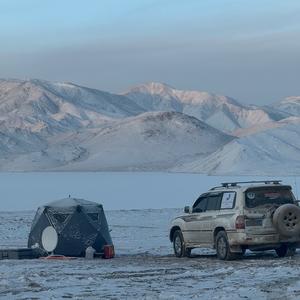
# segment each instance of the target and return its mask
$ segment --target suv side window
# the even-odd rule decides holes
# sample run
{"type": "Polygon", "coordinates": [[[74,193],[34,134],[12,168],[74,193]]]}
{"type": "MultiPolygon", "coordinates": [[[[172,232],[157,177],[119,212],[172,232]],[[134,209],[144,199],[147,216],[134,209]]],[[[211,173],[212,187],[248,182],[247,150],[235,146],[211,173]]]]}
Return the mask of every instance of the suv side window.
{"type": "Polygon", "coordinates": [[[221,202],[221,208],[219,209],[233,209],[235,207],[236,197],[236,192],[232,191],[224,192],[223,191],[221,202]]]}
{"type": "Polygon", "coordinates": [[[207,211],[214,210],[220,210],[222,197],[223,194],[222,193],[218,193],[218,194],[209,195],[207,202],[207,206],[206,209],[207,211]]]}
{"type": "Polygon", "coordinates": [[[196,201],[193,206],[192,212],[195,213],[204,212],[206,209],[207,203],[207,199],[209,198],[205,197],[199,197],[196,201]]]}

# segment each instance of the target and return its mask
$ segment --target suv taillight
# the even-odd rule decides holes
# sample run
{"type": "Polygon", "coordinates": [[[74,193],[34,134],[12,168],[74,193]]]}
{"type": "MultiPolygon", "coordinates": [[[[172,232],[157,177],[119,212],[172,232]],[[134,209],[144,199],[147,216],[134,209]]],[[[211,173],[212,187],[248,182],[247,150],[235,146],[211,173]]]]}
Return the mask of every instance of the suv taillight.
{"type": "Polygon", "coordinates": [[[242,215],[238,216],[237,217],[235,223],[235,228],[238,229],[245,229],[245,217],[242,215]]]}

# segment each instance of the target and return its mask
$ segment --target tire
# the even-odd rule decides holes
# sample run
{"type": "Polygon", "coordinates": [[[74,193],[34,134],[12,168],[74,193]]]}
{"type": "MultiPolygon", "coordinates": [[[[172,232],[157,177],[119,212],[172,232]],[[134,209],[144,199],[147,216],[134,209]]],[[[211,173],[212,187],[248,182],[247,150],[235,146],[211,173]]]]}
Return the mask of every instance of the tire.
{"type": "Polygon", "coordinates": [[[239,258],[237,257],[242,257],[242,255],[240,254],[233,253],[230,251],[230,247],[228,241],[227,235],[225,231],[219,231],[216,237],[216,245],[217,257],[221,260],[231,260],[239,258]]]}
{"type": "Polygon", "coordinates": [[[294,247],[289,247],[287,252],[287,256],[291,256],[290,257],[295,255],[296,253],[296,248],[294,247]]]}
{"type": "Polygon", "coordinates": [[[239,255],[244,256],[246,252],[246,248],[242,248],[242,253],[239,255]]]}
{"type": "Polygon", "coordinates": [[[273,223],[280,235],[287,237],[292,237],[300,234],[300,207],[297,206],[293,204],[284,204],[276,209],[273,216],[273,223]]]}
{"type": "Polygon", "coordinates": [[[281,245],[280,247],[275,249],[277,256],[281,258],[286,256],[288,252],[289,249],[287,245],[281,245]]]}
{"type": "Polygon", "coordinates": [[[185,247],[185,244],[183,236],[181,230],[177,230],[174,232],[173,241],[173,245],[174,253],[176,257],[190,257],[191,253],[191,249],[185,247]]]}

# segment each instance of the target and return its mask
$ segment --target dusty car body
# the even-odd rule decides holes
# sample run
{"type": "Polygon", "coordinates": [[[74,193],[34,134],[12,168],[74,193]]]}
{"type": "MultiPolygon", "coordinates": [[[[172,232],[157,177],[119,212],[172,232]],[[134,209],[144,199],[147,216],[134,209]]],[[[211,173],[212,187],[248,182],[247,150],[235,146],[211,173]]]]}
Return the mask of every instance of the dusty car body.
{"type": "Polygon", "coordinates": [[[247,248],[253,251],[274,249],[280,257],[293,252],[300,244],[300,208],[292,192],[291,186],[282,184],[277,180],[260,182],[245,182],[223,183],[220,187],[215,187],[203,194],[197,199],[192,207],[185,207],[185,214],[176,218],[172,222],[170,232],[170,239],[173,244],[174,252],[177,257],[189,256],[193,248],[216,248],[218,258],[226,260],[241,257],[247,248]]]}

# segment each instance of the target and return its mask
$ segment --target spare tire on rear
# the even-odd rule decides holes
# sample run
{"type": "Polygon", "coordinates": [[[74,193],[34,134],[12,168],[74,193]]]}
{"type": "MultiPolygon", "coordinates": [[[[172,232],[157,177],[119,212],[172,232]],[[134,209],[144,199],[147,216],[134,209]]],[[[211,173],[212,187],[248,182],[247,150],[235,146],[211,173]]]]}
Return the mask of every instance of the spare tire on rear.
{"type": "Polygon", "coordinates": [[[273,223],[275,227],[278,231],[280,235],[287,237],[292,237],[298,235],[300,235],[300,207],[297,206],[293,204],[284,204],[276,209],[273,216],[273,223]]]}

